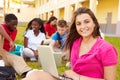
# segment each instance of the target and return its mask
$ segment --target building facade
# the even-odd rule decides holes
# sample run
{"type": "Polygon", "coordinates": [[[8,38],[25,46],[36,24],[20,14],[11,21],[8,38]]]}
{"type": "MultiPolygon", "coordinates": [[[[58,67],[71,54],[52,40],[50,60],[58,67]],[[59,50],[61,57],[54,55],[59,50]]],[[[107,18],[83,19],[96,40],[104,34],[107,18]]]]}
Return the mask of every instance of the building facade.
{"type": "Polygon", "coordinates": [[[1,24],[4,20],[4,15],[10,13],[14,13],[18,18],[20,24],[23,23],[28,22],[32,19],[36,17],[39,17],[36,10],[35,1],[37,0],[0,0],[0,22],[1,24]]]}
{"type": "Polygon", "coordinates": [[[5,14],[8,13],[14,13],[18,18],[20,23],[28,22],[32,19],[36,17],[39,17],[44,20],[48,20],[50,16],[55,16],[59,19],[64,19],[68,22],[70,23],[72,15],[77,8],[80,7],[87,7],[91,9],[95,14],[101,27],[101,31],[106,35],[120,36],[120,31],[119,33],[120,27],[120,0],[0,0],[0,22],[2,22],[5,14]],[[13,1],[18,1],[19,4],[16,5],[13,1]]]}
{"type": "Polygon", "coordinates": [[[64,19],[69,22],[71,21],[71,18],[73,13],[78,7],[82,7],[82,6],[90,8],[95,14],[101,26],[101,29],[104,34],[105,32],[105,35],[107,35],[120,36],[120,31],[119,33],[120,25],[120,0],[37,0],[36,3],[37,13],[40,15],[38,16],[44,20],[48,20],[49,17],[53,15],[57,17],[59,19],[64,19]]]}

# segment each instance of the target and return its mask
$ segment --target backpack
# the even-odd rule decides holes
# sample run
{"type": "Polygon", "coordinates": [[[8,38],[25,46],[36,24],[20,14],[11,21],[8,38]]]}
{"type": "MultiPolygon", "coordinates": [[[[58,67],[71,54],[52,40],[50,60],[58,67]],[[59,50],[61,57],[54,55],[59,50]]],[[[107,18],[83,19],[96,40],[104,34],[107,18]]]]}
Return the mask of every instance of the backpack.
{"type": "Polygon", "coordinates": [[[0,66],[0,80],[18,80],[16,78],[14,69],[13,69],[9,67],[4,67],[0,66]]]}

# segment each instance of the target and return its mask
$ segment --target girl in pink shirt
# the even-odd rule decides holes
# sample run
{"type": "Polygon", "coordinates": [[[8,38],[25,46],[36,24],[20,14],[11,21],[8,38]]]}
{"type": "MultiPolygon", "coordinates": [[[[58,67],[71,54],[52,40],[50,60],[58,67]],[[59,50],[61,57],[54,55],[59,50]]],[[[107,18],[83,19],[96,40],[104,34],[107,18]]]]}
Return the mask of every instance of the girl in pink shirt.
{"type": "Polygon", "coordinates": [[[99,37],[92,47],[87,53],[79,55],[79,51],[80,45],[82,41],[82,38],[80,38],[74,41],[71,51],[71,62],[72,70],[81,75],[87,76],[89,77],[100,78],[104,78],[104,67],[110,67],[108,66],[116,65],[117,63],[117,53],[114,47],[110,44],[99,37]]]}
{"type": "Polygon", "coordinates": [[[70,58],[71,66],[72,70],[69,70],[64,73],[64,75],[68,77],[73,79],[74,80],[116,80],[116,68],[118,57],[116,49],[110,44],[101,38],[100,32],[99,29],[100,27],[96,18],[92,11],[90,9],[83,7],[79,8],[74,12],[74,13],[71,24],[70,29],[66,42],[65,50],[68,50],[70,54],[68,54],[69,60],[70,58]]]}

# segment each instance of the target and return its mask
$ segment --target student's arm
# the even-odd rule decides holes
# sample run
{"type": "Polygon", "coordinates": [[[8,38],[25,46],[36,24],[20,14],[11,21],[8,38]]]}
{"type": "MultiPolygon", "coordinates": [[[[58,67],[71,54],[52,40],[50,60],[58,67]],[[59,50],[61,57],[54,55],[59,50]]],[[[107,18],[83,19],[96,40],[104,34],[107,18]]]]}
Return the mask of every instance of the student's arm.
{"type": "Polygon", "coordinates": [[[44,28],[46,33],[46,39],[50,39],[52,37],[48,35],[49,28],[48,24],[44,24],[44,28]]]}
{"type": "Polygon", "coordinates": [[[64,75],[73,79],[74,80],[116,80],[116,65],[112,66],[110,66],[104,67],[104,79],[97,78],[93,78],[85,76],[79,75],[73,71],[71,70],[66,71],[64,74],[64,75]]]}
{"type": "Polygon", "coordinates": [[[28,38],[26,37],[24,37],[24,47],[27,48],[28,46],[28,38]]]}
{"type": "Polygon", "coordinates": [[[63,51],[62,55],[61,55],[63,60],[65,60],[69,61],[69,58],[70,56],[69,57],[70,53],[69,55],[70,51],[68,50],[63,49],[63,51]]]}
{"type": "Polygon", "coordinates": [[[114,66],[110,66],[104,67],[104,74],[105,80],[116,80],[116,72],[117,66],[115,64],[114,66]]]}
{"type": "Polygon", "coordinates": [[[55,40],[51,40],[50,44],[49,44],[53,51],[54,51],[54,49],[56,42],[55,40]]]}
{"type": "Polygon", "coordinates": [[[10,42],[10,47],[11,49],[15,47],[14,42],[12,40],[3,28],[3,27],[0,26],[0,34],[10,42]]]}
{"type": "Polygon", "coordinates": [[[46,32],[46,39],[50,39],[52,37],[48,35],[48,32],[46,32]]]}

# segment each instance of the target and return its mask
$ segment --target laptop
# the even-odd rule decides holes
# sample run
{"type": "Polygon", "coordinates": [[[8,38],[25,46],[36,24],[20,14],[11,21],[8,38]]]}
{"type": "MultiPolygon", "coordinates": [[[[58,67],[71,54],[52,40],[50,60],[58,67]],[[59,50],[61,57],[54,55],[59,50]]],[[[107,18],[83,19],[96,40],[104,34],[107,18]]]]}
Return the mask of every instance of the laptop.
{"type": "Polygon", "coordinates": [[[50,46],[44,45],[39,45],[38,47],[38,51],[39,59],[41,63],[41,66],[43,70],[44,71],[49,73],[56,78],[60,80],[73,80],[70,78],[68,78],[62,75],[59,75],[57,69],[57,67],[55,61],[53,52],[50,46]]]}

